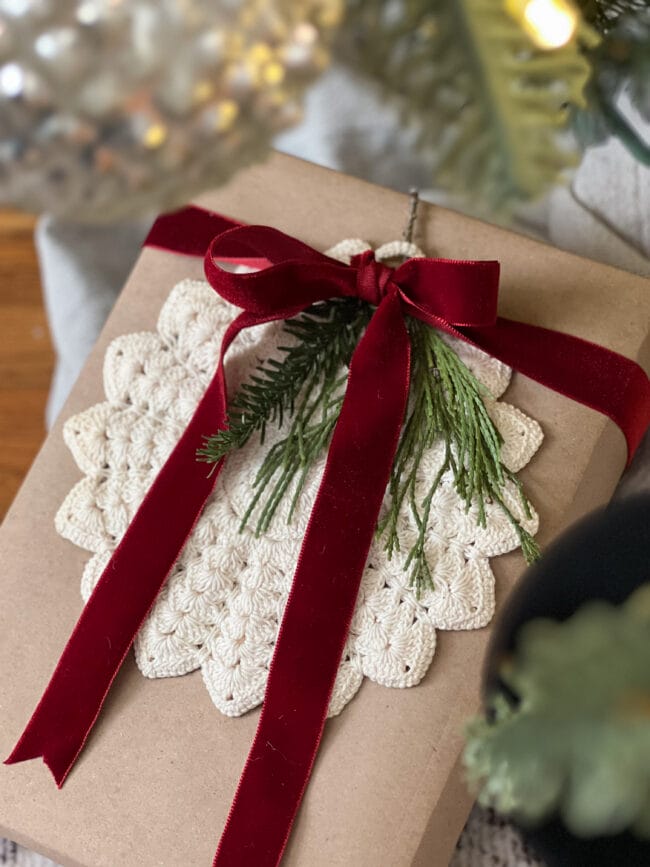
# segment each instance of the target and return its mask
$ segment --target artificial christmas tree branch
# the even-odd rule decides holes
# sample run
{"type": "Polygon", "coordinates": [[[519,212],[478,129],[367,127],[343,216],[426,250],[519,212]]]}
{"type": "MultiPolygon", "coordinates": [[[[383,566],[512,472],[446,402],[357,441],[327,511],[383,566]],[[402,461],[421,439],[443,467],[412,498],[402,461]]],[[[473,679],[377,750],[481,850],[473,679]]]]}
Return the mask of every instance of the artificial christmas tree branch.
{"type": "Polygon", "coordinates": [[[569,124],[568,106],[584,105],[583,90],[591,69],[580,45],[593,45],[598,37],[585,22],[579,26],[579,36],[553,52],[539,49],[529,40],[520,23],[508,14],[504,4],[485,0],[405,0],[399,4],[400,15],[378,14],[375,0],[350,0],[346,26],[339,35],[339,53],[356,71],[360,67],[401,108],[405,122],[419,129],[419,145],[433,156],[435,184],[459,194],[469,194],[494,207],[519,198],[531,198],[545,191],[577,158],[577,152],[557,135],[569,124]]]}

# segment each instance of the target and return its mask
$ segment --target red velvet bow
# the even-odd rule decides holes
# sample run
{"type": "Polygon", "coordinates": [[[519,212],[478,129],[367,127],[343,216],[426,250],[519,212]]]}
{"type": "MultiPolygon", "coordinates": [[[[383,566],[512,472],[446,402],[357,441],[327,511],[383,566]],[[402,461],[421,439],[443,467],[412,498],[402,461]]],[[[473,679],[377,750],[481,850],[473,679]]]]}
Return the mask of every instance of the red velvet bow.
{"type": "Polygon", "coordinates": [[[187,428],[145,498],[82,613],[43,696],[7,763],[41,756],[62,786],[98,715],[113,680],[213,488],[218,472],[208,477],[194,455],[204,436],[225,425],[227,402],[223,361],[230,343],[243,328],[296,315],[314,303],[332,297],[357,296],[378,306],[353,356],[343,405],[332,439],[322,482],[312,511],[278,637],[257,732],[214,861],[215,867],[265,867],[279,863],[316,755],[369,548],[391,468],[408,397],[410,345],[403,315],[411,315],[481,348],[544,385],[611,416],[625,432],[630,458],[650,420],[650,384],[640,367],[628,359],[578,338],[496,317],[499,263],[415,258],[392,270],[364,252],[347,267],[270,227],[245,227],[195,207],[158,219],[146,243],[184,254],[205,256],[206,277],[220,295],[243,310],[224,335],[218,369],[187,428]],[[217,259],[268,265],[260,272],[234,275],[218,267],[217,259]]]}

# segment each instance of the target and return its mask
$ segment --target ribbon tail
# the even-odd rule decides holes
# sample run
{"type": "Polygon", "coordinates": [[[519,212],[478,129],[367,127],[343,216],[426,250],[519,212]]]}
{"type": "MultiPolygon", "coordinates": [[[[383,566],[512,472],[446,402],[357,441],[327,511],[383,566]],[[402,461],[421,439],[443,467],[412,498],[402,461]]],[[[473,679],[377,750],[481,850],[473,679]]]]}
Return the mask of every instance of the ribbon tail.
{"type": "Polygon", "coordinates": [[[650,380],[639,364],[611,350],[574,336],[499,317],[495,325],[488,328],[463,328],[461,336],[511,367],[558,393],[600,412],[613,420],[622,430],[626,438],[629,464],[650,423],[650,380]]]}
{"type": "Polygon", "coordinates": [[[342,653],[345,646],[363,572],[391,470],[408,397],[410,346],[397,294],[388,294],[374,315],[353,356],[346,394],[333,436],[321,485],[312,511],[275,648],[259,724],[212,867],[274,867],[279,863],[316,757],[342,653]]]}
{"type": "MultiPolygon", "coordinates": [[[[211,475],[196,462],[195,451],[205,434],[222,426],[225,420],[226,395],[223,368],[221,364],[184,433],[154,482],[110,560],[80,616],[44,693],[23,734],[5,764],[11,764],[42,756],[60,788],[81,751],[100,712],[107,694],[140,628],[189,536],[214,485],[222,464],[211,475]]],[[[238,320],[230,328],[230,340],[238,330],[238,320]]]]}

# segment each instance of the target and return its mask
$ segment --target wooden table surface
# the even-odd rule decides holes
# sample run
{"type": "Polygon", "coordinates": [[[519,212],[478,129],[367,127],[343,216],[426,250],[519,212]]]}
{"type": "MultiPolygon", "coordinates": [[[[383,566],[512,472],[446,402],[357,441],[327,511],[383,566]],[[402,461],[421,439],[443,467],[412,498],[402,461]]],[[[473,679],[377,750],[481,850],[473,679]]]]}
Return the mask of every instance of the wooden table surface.
{"type": "Polygon", "coordinates": [[[44,411],[53,367],[54,357],[43,306],[39,273],[33,241],[34,218],[14,212],[0,210],[0,521],[4,515],[45,436],[44,411]]]}

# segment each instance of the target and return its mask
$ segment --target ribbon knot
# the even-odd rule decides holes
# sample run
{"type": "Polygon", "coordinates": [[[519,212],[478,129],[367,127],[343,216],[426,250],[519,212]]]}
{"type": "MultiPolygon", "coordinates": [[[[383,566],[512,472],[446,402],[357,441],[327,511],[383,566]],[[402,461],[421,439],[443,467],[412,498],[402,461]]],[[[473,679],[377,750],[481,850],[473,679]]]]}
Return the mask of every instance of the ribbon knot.
{"type": "Polygon", "coordinates": [[[357,293],[360,298],[376,306],[380,304],[387,293],[394,269],[376,260],[374,251],[368,250],[351,258],[351,265],[356,271],[356,283],[357,293]]]}

